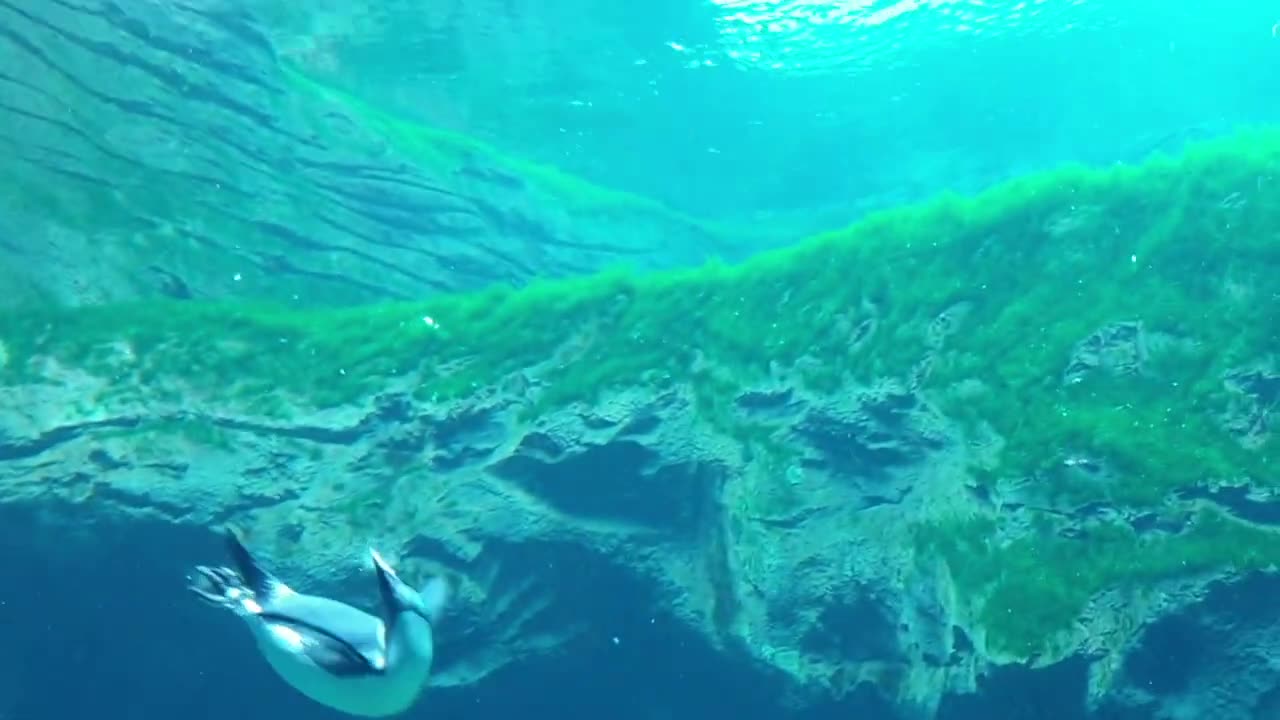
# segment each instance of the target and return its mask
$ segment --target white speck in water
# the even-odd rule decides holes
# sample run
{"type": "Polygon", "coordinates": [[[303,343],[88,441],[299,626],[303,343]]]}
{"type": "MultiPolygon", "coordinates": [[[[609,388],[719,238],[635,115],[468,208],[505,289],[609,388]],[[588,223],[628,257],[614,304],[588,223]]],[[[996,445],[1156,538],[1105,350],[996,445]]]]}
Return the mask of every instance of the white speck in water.
{"type": "Polygon", "coordinates": [[[1136,264],[1137,260],[1137,258],[1136,254],[1132,254],[1130,260],[1131,258],[1131,263],[1136,264]]]}
{"type": "Polygon", "coordinates": [[[612,642],[615,646],[620,644],[620,639],[617,635],[612,638],[612,642]]]}
{"type": "Polygon", "coordinates": [[[786,480],[793,486],[802,484],[804,482],[805,476],[803,469],[796,465],[790,465],[786,471],[786,480]]]}
{"type": "Polygon", "coordinates": [[[345,375],[346,374],[345,369],[340,369],[339,372],[340,375],[345,375]]]}
{"type": "Polygon", "coordinates": [[[233,277],[233,280],[238,282],[242,279],[242,275],[239,273],[235,273],[233,277]]]}

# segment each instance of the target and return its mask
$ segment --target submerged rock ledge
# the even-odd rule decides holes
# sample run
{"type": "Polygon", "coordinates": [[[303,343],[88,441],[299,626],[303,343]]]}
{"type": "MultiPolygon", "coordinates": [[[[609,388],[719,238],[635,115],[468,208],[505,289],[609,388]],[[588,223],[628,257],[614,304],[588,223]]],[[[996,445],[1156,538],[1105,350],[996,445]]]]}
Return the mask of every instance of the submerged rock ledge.
{"type": "Polygon", "coordinates": [[[202,300],[248,297],[312,306],[420,298],[435,293],[589,273],[623,260],[645,271],[699,263],[714,255],[732,256],[753,245],[647,199],[590,185],[565,173],[516,158],[470,138],[404,122],[312,80],[283,58],[247,8],[221,2],[121,3],[104,0],[0,1],[0,261],[0,306],[36,301],[86,305],[161,296],[202,300]]]}
{"type": "MultiPolygon", "coordinates": [[[[1195,690],[1224,682],[1259,653],[1255,642],[1224,626],[1230,587],[1268,582],[1279,551],[1275,410],[1280,398],[1280,241],[1280,133],[1261,130],[1198,146],[1182,155],[1114,169],[1067,168],[1001,185],[975,198],[949,197],[873,216],[852,227],[738,264],[641,276],[620,273],[330,312],[172,301],[6,312],[0,320],[0,502],[38,509],[48,524],[71,523],[84,511],[125,519],[146,515],[179,525],[237,524],[278,564],[304,555],[332,574],[309,579],[320,586],[353,573],[353,549],[374,542],[414,569],[440,567],[461,577],[460,637],[442,682],[461,685],[542,653],[572,649],[598,618],[580,577],[605,572],[644,588],[638,612],[674,619],[717,651],[790,689],[791,704],[872,702],[905,718],[941,716],[1038,674],[1077,688],[1088,703],[1154,717],[1171,702],[1222,718],[1244,718],[1275,701],[1275,664],[1258,664],[1228,697],[1195,690]],[[1205,628],[1203,658],[1158,697],[1146,689],[1150,649],[1178,627],[1205,628]]],[[[1280,613],[1250,615],[1247,625],[1263,639],[1280,633],[1280,613]]]]}

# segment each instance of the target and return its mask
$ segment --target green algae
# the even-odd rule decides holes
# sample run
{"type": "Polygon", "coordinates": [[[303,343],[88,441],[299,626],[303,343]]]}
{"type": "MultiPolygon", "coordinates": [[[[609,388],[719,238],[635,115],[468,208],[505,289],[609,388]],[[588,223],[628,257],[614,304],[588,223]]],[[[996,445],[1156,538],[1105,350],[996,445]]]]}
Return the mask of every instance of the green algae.
{"type": "Polygon", "coordinates": [[[991,517],[977,517],[922,526],[917,529],[917,552],[924,558],[943,558],[958,588],[981,593],[983,599],[980,617],[989,650],[1026,658],[1042,653],[1055,634],[1069,629],[1090,601],[1108,590],[1132,598],[1157,583],[1173,579],[1270,569],[1280,560],[1280,533],[1231,518],[1218,510],[1203,508],[1196,512],[1187,529],[1179,533],[1139,533],[1124,524],[1095,524],[1073,538],[1061,537],[1052,521],[1042,515],[1029,533],[999,543],[997,523],[991,517]]]}
{"type": "MultiPolygon", "coordinates": [[[[145,394],[172,387],[270,412],[286,412],[287,402],[324,407],[357,401],[397,380],[410,383],[422,399],[460,399],[522,373],[537,383],[526,417],[596,398],[612,387],[688,385],[705,419],[784,468],[789,454],[777,427],[745,417],[734,403],[742,388],[786,372],[817,394],[884,377],[918,381],[925,396],[969,432],[987,423],[1007,440],[996,466],[973,468],[980,482],[1030,477],[1044,495],[1139,508],[1160,504],[1182,488],[1218,479],[1276,485],[1276,438],[1247,450],[1223,428],[1219,416],[1242,398],[1222,382],[1227,370],[1274,361],[1280,329],[1280,131],[1261,129],[1196,146],[1175,157],[1104,169],[1069,167],[1010,182],[973,197],[945,194],[927,203],[876,213],[849,227],[750,260],[644,276],[621,269],[589,277],[403,303],[327,310],[176,302],[153,302],[74,309],[39,307],[0,314],[4,383],[49,381],[41,362],[50,357],[115,381],[119,393],[145,394]],[[1077,342],[1117,321],[1141,324],[1145,357],[1136,375],[1094,370],[1069,383],[1063,377],[1077,342]],[[1076,477],[1062,461],[1086,455],[1109,468],[1105,485],[1076,477]],[[939,337],[939,320],[954,314],[956,327],[939,337]]],[[[1073,620],[1098,590],[1231,566],[1261,566],[1276,550],[1271,532],[1204,514],[1189,532],[1152,539],[1138,536],[1118,523],[1095,526],[1080,546],[1043,528],[1002,540],[1003,517],[961,526],[925,526],[921,548],[947,560],[960,591],[985,598],[983,619],[993,646],[1029,656],[1073,620]]]]}

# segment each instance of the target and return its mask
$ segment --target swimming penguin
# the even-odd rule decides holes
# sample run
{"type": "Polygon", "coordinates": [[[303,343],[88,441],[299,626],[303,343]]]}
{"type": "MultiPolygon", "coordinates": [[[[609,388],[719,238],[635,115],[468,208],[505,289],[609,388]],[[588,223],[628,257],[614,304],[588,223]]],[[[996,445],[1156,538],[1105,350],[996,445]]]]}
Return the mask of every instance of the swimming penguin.
{"type": "Polygon", "coordinates": [[[380,618],[336,600],[298,593],[260,566],[232,530],[227,531],[226,540],[235,568],[196,566],[188,588],[203,600],[232,611],[247,623],[268,663],[285,681],[311,699],[347,714],[366,717],[383,717],[400,713],[413,705],[427,682],[433,658],[433,625],[447,600],[448,586],[442,578],[433,578],[419,592],[406,585],[375,550],[369,551],[377,574],[382,609],[380,618]]]}

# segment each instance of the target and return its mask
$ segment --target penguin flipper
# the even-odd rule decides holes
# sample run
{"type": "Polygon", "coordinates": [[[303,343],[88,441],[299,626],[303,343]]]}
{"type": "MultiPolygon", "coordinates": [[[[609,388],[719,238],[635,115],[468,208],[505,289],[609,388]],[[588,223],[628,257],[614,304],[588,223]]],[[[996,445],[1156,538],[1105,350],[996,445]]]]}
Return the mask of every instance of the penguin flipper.
{"type": "Polygon", "coordinates": [[[423,612],[431,623],[437,622],[450,598],[450,587],[443,577],[436,577],[429,579],[418,591],[423,612]]]}
{"type": "Polygon", "coordinates": [[[389,632],[397,614],[401,612],[413,612],[432,623],[436,622],[449,596],[449,588],[447,582],[441,577],[434,577],[426,583],[421,590],[415,590],[403,581],[375,549],[370,552],[375,567],[382,610],[382,618],[389,632]]]}

